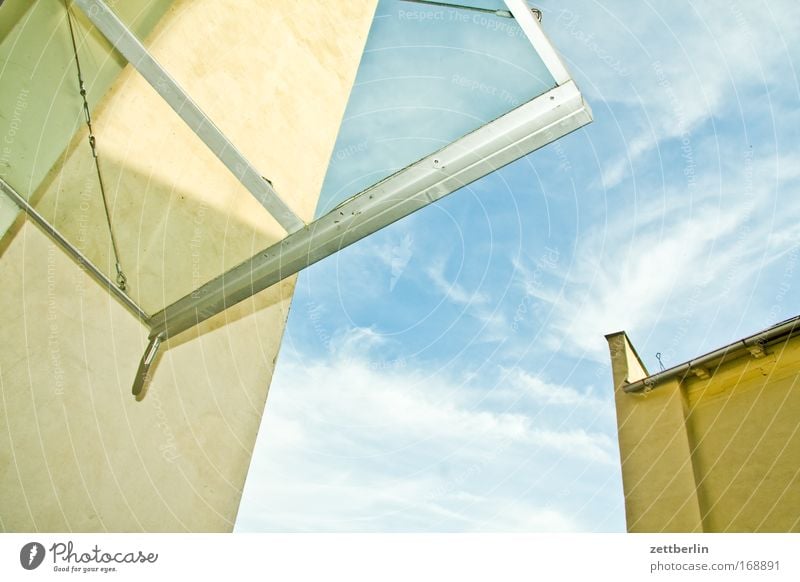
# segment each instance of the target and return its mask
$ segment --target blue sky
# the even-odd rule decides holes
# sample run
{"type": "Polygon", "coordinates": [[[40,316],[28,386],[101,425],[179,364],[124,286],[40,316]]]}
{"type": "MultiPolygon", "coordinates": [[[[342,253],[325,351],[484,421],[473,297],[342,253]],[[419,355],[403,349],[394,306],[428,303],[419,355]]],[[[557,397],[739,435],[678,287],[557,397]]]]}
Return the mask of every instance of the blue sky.
{"type": "MultiPolygon", "coordinates": [[[[800,89],[796,67],[800,53],[798,2],[662,2],[622,3],[542,0],[544,27],[594,111],[594,123],[518,161],[303,272],[300,277],[237,521],[238,531],[624,531],[624,516],[610,373],[604,334],[625,329],[650,370],[658,370],[657,351],[668,367],[799,313],[800,251],[800,89]]],[[[411,4],[384,0],[379,7],[370,43],[380,43],[382,64],[377,70],[368,50],[329,172],[322,204],[407,162],[405,156],[437,150],[459,123],[489,121],[498,95],[531,98],[539,81],[535,60],[508,30],[482,21],[443,26],[401,19],[400,11],[425,10],[411,4]],[[432,57],[409,69],[409,49],[390,35],[400,25],[423,31],[432,57]],[[468,88],[453,75],[488,81],[483,89],[468,88]],[[467,43],[475,58],[444,58],[467,43]],[[398,80],[420,70],[430,80],[398,80]],[[443,101],[445,111],[425,108],[443,101]],[[356,104],[368,114],[354,115],[356,104]]]]}

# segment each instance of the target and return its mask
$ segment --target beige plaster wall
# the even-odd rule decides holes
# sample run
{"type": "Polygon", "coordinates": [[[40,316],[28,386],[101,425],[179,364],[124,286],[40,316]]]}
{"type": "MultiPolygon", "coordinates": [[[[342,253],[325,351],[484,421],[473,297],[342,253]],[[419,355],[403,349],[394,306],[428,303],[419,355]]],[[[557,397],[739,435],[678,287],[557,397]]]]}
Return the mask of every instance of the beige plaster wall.
{"type": "MultiPolygon", "coordinates": [[[[294,283],[291,278],[171,341],[160,360],[146,399],[137,403],[129,392],[148,332],[31,224],[25,223],[0,247],[0,343],[0,527],[7,531],[228,531],[232,528],[281,339],[294,283]]],[[[147,40],[151,50],[303,218],[311,218],[377,1],[361,0],[346,3],[239,0],[176,0],[147,40]]],[[[134,71],[127,67],[95,108],[95,124],[123,262],[134,298],[150,313],[282,236],[283,232],[134,71]]],[[[109,247],[85,134],[81,128],[32,196],[39,209],[109,275],[109,247]]]]}

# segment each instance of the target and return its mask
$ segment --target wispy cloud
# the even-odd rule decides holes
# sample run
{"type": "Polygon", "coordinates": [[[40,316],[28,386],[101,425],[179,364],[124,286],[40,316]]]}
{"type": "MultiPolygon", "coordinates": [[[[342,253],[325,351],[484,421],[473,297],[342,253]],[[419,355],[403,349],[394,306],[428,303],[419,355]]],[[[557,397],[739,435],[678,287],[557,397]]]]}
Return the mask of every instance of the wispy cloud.
{"type": "MultiPolygon", "coordinates": [[[[433,260],[426,270],[427,279],[433,284],[434,290],[452,304],[463,309],[463,313],[478,322],[480,327],[475,336],[475,341],[483,343],[502,342],[507,340],[511,326],[506,315],[498,306],[493,304],[492,300],[488,293],[477,290],[471,291],[456,281],[451,281],[445,276],[446,263],[444,259],[439,258],[433,260]]],[[[491,283],[483,281],[488,287],[491,283]]]]}
{"type": "MultiPolygon", "coordinates": [[[[335,358],[315,362],[298,360],[296,354],[283,361],[271,391],[269,408],[256,453],[262,460],[249,478],[239,527],[258,529],[367,530],[393,529],[484,530],[580,530],[580,518],[560,508],[543,506],[512,491],[496,495],[488,493],[522,465],[534,476],[566,457],[596,467],[613,466],[616,461],[615,443],[611,435],[574,425],[553,424],[543,416],[532,417],[522,412],[495,411],[482,404],[491,386],[483,388],[426,367],[397,366],[381,361],[374,330],[352,329],[342,340],[335,358]]],[[[511,375],[508,390],[532,391],[535,381],[530,375],[511,375]]],[[[556,398],[579,396],[565,387],[556,398]]]]}
{"type": "Polygon", "coordinates": [[[438,258],[433,260],[426,270],[429,279],[433,284],[436,291],[442,295],[449,301],[460,306],[475,306],[484,305],[489,302],[488,296],[478,291],[469,291],[457,282],[448,280],[445,275],[445,259],[438,258]]]}
{"type": "Polygon", "coordinates": [[[505,371],[511,376],[513,385],[522,396],[531,398],[541,404],[547,406],[561,406],[574,409],[579,408],[587,408],[601,414],[604,412],[609,413],[613,412],[613,403],[610,398],[611,392],[607,391],[609,398],[602,399],[593,394],[591,388],[584,392],[569,386],[550,383],[521,369],[517,368],[505,371]]]}
{"type": "Polygon", "coordinates": [[[547,348],[604,362],[608,360],[603,335],[617,330],[648,331],[658,327],[667,329],[687,313],[680,307],[690,304],[698,317],[704,305],[714,311],[727,308],[733,313],[739,311],[745,288],[774,262],[798,244],[796,217],[800,215],[800,202],[786,197],[781,198],[781,212],[776,214],[769,206],[776,203],[774,187],[786,189],[796,179],[787,173],[785,180],[764,180],[763,176],[775,175],[769,160],[757,162],[739,152],[739,163],[733,155],[719,176],[702,178],[697,184],[697,193],[689,197],[673,190],[661,198],[641,198],[632,214],[615,214],[608,223],[592,227],[583,235],[568,266],[558,279],[544,286],[540,278],[533,279],[534,268],[526,262],[517,263],[517,276],[529,297],[548,306],[550,317],[544,335],[547,348]]]}
{"type": "MultiPolygon", "coordinates": [[[[625,118],[616,130],[624,140],[619,152],[604,164],[601,186],[611,188],[622,183],[649,153],[657,149],[664,141],[690,139],[701,125],[727,114],[740,114],[752,92],[769,90],[787,84],[787,47],[796,47],[800,39],[800,31],[787,23],[800,20],[800,5],[796,2],[713,2],[698,3],[672,2],[643,5],[635,14],[626,10],[624,16],[611,6],[593,2],[577,2],[555,12],[550,30],[559,46],[569,46],[571,55],[591,71],[590,81],[581,85],[591,101],[622,104],[634,116],[625,118]],[[603,35],[596,33],[596,22],[603,22],[603,35]]],[[[777,105],[766,101],[763,105],[767,110],[777,105]]]]}

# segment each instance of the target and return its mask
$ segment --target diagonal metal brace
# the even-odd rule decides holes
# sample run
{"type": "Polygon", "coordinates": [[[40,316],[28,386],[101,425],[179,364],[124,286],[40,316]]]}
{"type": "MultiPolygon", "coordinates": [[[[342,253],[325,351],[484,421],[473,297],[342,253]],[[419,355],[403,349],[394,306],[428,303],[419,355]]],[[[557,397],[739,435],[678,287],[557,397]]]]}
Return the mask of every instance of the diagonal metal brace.
{"type": "Polygon", "coordinates": [[[185,122],[189,127],[278,222],[289,233],[302,229],[306,225],[283,201],[272,186],[210,119],[147,50],[133,33],[102,0],[72,0],[106,38],[128,61],[185,122]]]}

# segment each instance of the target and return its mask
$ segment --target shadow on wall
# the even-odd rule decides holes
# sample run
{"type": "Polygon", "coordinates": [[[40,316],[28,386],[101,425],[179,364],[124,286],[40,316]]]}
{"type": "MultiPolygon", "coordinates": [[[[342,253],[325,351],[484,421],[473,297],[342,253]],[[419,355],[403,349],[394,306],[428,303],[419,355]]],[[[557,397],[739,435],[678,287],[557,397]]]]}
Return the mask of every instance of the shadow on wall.
{"type": "MultiPolygon", "coordinates": [[[[180,176],[169,182],[154,174],[147,174],[132,166],[108,156],[101,156],[101,167],[121,263],[127,277],[130,297],[151,314],[159,310],[275,242],[273,221],[262,209],[265,227],[260,227],[257,220],[244,220],[239,208],[258,204],[237,182],[229,195],[219,196],[219,201],[209,201],[208,193],[179,188],[180,176]]],[[[103,200],[88,145],[84,149],[85,133],[81,131],[70,148],[69,159],[49,173],[32,199],[36,209],[73,244],[114,281],[116,275],[112,248],[103,200]]]]}

